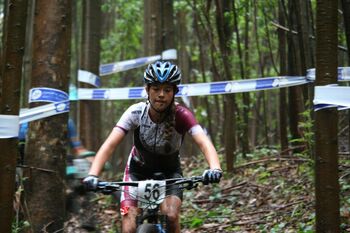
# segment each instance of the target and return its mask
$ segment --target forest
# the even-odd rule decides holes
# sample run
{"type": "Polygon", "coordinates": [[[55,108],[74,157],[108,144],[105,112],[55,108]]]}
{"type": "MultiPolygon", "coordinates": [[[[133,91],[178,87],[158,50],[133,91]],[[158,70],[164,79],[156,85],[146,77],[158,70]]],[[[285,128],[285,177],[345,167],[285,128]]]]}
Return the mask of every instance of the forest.
{"type": "MultiPolygon", "coordinates": [[[[183,76],[175,101],[190,109],[214,145],[219,157],[223,173],[220,183],[184,190],[180,221],[182,232],[188,233],[203,232],[350,232],[350,110],[350,50],[350,0],[306,0],[108,0],[0,0],[1,41],[0,46],[0,220],[1,232],[121,232],[120,193],[106,195],[84,191],[81,181],[87,175],[91,160],[108,136],[126,109],[132,104],[147,100],[143,77],[147,65],[159,60],[168,60],[178,65],[183,76]]],[[[106,163],[101,178],[110,181],[121,181],[134,140],[129,132],[106,163]]],[[[200,150],[187,135],[183,140],[180,154],[184,177],[200,176],[208,166],[200,150]]]]}

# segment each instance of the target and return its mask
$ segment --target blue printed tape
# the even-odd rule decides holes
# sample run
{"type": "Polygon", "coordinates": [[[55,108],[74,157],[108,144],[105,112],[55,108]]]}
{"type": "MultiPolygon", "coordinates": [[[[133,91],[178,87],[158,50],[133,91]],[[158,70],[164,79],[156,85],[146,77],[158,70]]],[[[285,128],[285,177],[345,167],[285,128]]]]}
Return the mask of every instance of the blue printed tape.
{"type": "Polygon", "coordinates": [[[156,55],[147,57],[143,57],[124,61],[114,63],[104,64],[100,65],[99,70],[99,76],[103,76],[119,72],[124,71],[135,68],[140,67],[144,65],[149,64],[161,59],[168,60],[173,60],[177,59],[177,51],[174,49],[171,49],[163,51],[161,55],[156,55]]]}
{"type": "Polygon", "coordinates": [[[36,87],[38,88],[34,88],[30,89],[29,94],[29,103],[34,102],[58,102],[63,101],[68,99],[69,97],[67,93],[63,91],[51,88],[41,87],[36,87]]]}

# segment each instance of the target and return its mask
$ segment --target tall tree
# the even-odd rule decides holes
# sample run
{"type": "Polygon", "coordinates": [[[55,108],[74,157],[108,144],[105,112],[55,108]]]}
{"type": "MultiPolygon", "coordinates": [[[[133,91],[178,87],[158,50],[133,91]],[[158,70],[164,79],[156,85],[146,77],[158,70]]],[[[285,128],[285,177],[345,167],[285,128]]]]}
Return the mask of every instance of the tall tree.
{"type": "MultiPolygon", "coordinates": [[[[290,87],[288,92],[289,122],[290,131],[292,139],[301,139],[301,133],[299,127],[300,117],[300,113],[303,112],[303,103],[304,105],[302,88],[300,86],[290,87]]],[[[288,66],[287,73],[290,75],[300,75],[300,64],[297,51],[299,51],[298,43],[297,42],[297,38],[290,32],[287,39],[288,47],[288,66]]],[[[288,24],[290,29],[296,31],[296,10],[294,1],[288,1],[288,7],[289,11],[288,24]]],[[[293,151],[300,151],[300,143],[294,142],[293,143],[296,149],[293,151]]]]}
{"type": "MultiPolygon", "coordinates": [[[[231,12],[232,6],[232,2],[228,1],[220,0],[216,0],[216,19],[220,50],[221,53],[224,71],[224,80],[232,80],[232,74],[230,62],[230,57],[232,54],[232,50],[230,46],[230,41],[232,38],[232,34],[233,32],[231,23],[228,19],[227,15],[231,12]]],[[[235,115],[236,111],[235,107],[236,103],[234,94],[229,95],[224,95],[224,138],[225,152],[227,171],[229,172],[233,172],[234,163],[235,159],[236,141],[235,126],[235,115]]]]}
{"type": "MultiPolygon", "coordinates": [[[[83,2],[83,18],[82,41],[80,64],[80,69],[86,70],[98,75],[99,74],[100,56],[101,23],[101,0],[87,0],[83,2]]],[[[101,107],[99,101],[84,100],[79,102],[80,106],[80,121],[78,125],[81,139],[86,147],[87,148],[95,151],[99,148],[101,140],[100,124],[101,122],[101,107]]],[[[80,84],[81,87],[87,88],[92,87],[88,84],[80,84]]]]}
{"type": "MultiPolygon", "coordinates": [[[[26,163],[29,168],[24,171],[24,176],[28,178],[24,183],[24,194],[25,202],[27,207],[26,218],[30,223],[30,228],[27,232],[56,232],[62,230],[65,217],[65,187],[64,182],[66,165],[65,164],[67,151],[67,126],[68,114],[57,115],[31,122],[29,128],[28,138],[26,146],[26,163]]],[[[67,0],[54,1],[40,0],[36,0],[35,7],[33,51],[33,62],[31,87],[46,87],[53,88],[68,92],[70,53],[71,3],[67,0]]],[[[32,103],[31,107],[42,105],[41,103],[32,103]]]]}
{"type": "MultiPolygon", "coordinates": [[[[315,113],[315,136],[316,142],[315,149],[316,155],[315,177],[316,199],[316,232],[330,232],[335,233],[340,232],[339,194],[338,169],[338,142],[337,138],[338,126],[338,113],[336,108],[329,108],[320,110],[315,113]]],[[[316,85],[325,85],[337,83],[337,45],[338,41],[337,32],[338,28],[337,19],[337,13],[338,1],[317,0],[316,27],[316,85]]]]}
{"type": "MultiPolygon", "coordinates": [[[[287,126],[287,110],[286,105],[287,107],[286,92],[286,88],[283,88],[279,90],[279,135],[281,147],[281,152],[285,151],[288,147],[287,126]]],[[[280,71],[279,75],[282,76],[286,75],[286,35],[285,31],[279,27],[278,31],[279,43],[280,66],[280,71]]],[[[279,1],[279,23],[282,25],[286,24],[285,23],[285,10],[284,1],[279,1]]]]}
{"type": "MultiPolygon", "coordinates": [[[[1,69],[1,74],[2,80],[0,100],[0,114],[19,116],[20,100],[20,88],[22,71],[23,53],[25,33],[25,27],[27,4],[26,0],[17,1],[11,0],[7,6],[11,6],[6,9],[6,15],[4,31],[3,52],[3,61],[1,69]]],[[[1,231],[6,233],[11,232],[11,225],[13,218],[13,204],[15,188],[15,176],[17,156],[18,152],[17,148],[18,142],[17,138],[9,138],[7,139],[0,139],[0,148],[2,148],[2,152],[0,158],[0,175],[1,179],[0,186],[0,221],[1,231]]]]}
{"type": "Polygon", "coordinates": [[[144,54],[147,56],[156,54],[160,54],[163,50],[175,47],[175,43],[174,34],[175,36],[174,27],[173,4],[173,0],[144,0],[144,42],[143,40],[144,48],[144,54]]]}
{"type": "MultiPolygon", "coordinates": [[[[350,0],[341,0],[343,11],[344,24],[345,30],[346,42],[347,46],[348,64],[350,64],[350,0]]],[[[348,140],[348,144],[350,147],[350,128],[349,126],[348,140]]],[[[348,110],[349,114],[349,125],[350,123],[350,110],[348,110]]]]}
{"type": "MultiPolygon", "coordinates": [[[[242,153],[243,157],[246,157],[246,155],[249,151],[249,133],[248,129],[249,121],[249,106],[250,104],[249,93],[244,92],[246,93],[241,94],[243,95],[243,123],[242,125],[243,137],[241,137],[242,153]]],[[[245,59],[244,59],[242,50],[241,45],[241,38],[238,25],[238,15],[236,7],[236,3],[234,0],[232,3],[233,18],[234,24],[234,29],[236,36],[237,51],[239,59],[239,65],[240,75],[241,79],[246,79],[246,74],[244,66],[244,63],[245,59]]],[[[249,19],[246,14],[245,21],[246,19],[245,26],[245,30],[248,31],[249,23],[249,19]]],[[[246,8],[248,5],[248,3],[246,3],[246,8]]],[[[247,46],[247,43],[244,44],[247,46]]],[[[247,34],[246,37],[248,37],[247,34]]]]}

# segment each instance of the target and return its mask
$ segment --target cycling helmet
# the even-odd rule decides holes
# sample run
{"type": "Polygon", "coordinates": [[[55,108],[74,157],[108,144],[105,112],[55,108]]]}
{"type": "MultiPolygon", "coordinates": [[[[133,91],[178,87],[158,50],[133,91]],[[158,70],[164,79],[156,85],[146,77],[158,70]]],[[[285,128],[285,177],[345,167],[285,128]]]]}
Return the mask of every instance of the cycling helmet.
{"type": "Polygon", "coordinates": [[[181,81],[181,72],[177,65],[174,64],[168,61],[158,61],[152,64],[149,64],[144,73],[144,80],[145,84],[147,84],[168,83],[176,85],[179,85],[181,81]]]}

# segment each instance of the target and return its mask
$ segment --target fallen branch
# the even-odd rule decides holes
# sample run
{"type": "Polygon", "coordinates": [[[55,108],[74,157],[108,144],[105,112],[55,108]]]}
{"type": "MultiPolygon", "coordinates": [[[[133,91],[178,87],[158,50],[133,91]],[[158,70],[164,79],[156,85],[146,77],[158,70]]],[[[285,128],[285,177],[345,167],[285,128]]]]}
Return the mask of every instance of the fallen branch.
{"type": "Polygon", "coordinates": [[[306,162],[310,162],[311,160],[312,159],[308,159],[293,157],[273,157],[271,158],[266,158],[249,162],[236,167],[235,169],[239,169],[244,168],[248,166],[253,165],[260,163],[270,162],[281,161],[291,161],[306,162]]]}
{"type": "Polygon", "coordinates": [[[17,167],[29,169],[33,169],[41,171],[53,173],[57,173],[58,172],[53,170],[47,169],[34,167],[25,165],[17,165],[17,167]]]}
{"type": "Polygon", "coordinates": [[[220,190],[223,192],[225,192],[231,190],[238,189],[245,185],[246,183],[247,185],[247,181],[243,181],[243,182],[237,184],[220,190]]]}

